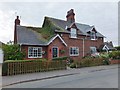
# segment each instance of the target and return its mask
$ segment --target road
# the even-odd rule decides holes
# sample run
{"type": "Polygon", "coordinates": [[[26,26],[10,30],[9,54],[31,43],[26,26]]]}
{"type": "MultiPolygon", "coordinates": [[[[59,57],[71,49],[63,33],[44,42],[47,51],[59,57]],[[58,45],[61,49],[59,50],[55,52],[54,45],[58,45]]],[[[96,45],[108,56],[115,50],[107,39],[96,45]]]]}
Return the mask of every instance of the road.
{"type": "Polygon", "coordinates": [[[81,73],[73,75],[66,76],[54,78],[42,80],[29,82],[18,84],[16,84],[4,87],[2,88],[118,88],[118,68],[112,68],[114,69],[110,69],[104,70],[96,71],[85,73],[81,73]]]}

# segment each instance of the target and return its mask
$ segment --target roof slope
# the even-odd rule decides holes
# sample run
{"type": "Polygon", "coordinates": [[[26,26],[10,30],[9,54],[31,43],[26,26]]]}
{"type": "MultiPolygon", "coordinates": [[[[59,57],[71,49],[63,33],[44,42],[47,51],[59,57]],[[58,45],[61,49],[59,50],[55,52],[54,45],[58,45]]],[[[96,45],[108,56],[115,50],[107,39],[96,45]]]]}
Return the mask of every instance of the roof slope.
{"type": "Polygon", "coordinates": [[[36,45],[42,45],[40,44],[45,45],[46,44],[46,40],[45,39],[41,37],[40,33],[37,32],[31,29],[24,26],[22,26],[18,25],[17,28],[17,43],[19,44],[23,44],[36,45]]]}
{"type": "MultiPolygon", "coordinates": [[[[66,30],[66,27],[70,27],[71,25],[71,23],[70,22],[58,19],[47,17],[47,19],[48,19],[54,23],[57,27],[62,28],[62,30],[65,30],[62,32],[68,32],[70,31],[66,30]]],[[[90,35],[86,32],[93,30],[92,29],[96,27],[84,24],[76,23],[75,24],[80,31],[81,32],[83,32],[80,34],[86,35],[90,35]]],[[[104,37],[101,33],[97,32],[96,35],[96,36],[100,37],[104,37]]]]}
{"type": "MultiPolygon", "coordinates": [[[[45,17],[44,22],[42,28],[38,27],[40,28],[36,27],[30,27],[17,25],[17,43],[20,44],[36,45],[47,45],[47,44],[51,39],[52,38],[55,36],[55,32],[57,31],[61,32],[65,32],[70,33],[70,31],[65,28],[67,27],[69,28],[72,24],[70,22],[58,19],[47,17],[45,17]]],[[[88,35],[90,34],[86,32],[93,30],[92,29],[96,27],[84,24],[76,23],[75,24],[80,31],[82,35],[88,35]]],[[[95,34],[99,37],[104,37],[103,35],[98,32],[95,34]]]]}
{"type": "Polygon", "coordinates": [[[100,46],[100,48],[98,49],[102,50],[104,50],[102,49],[106,46],[109,50],[116,50],[116,47],[115,49],[112,42],[104,42],[104,44],[100,46]]]}

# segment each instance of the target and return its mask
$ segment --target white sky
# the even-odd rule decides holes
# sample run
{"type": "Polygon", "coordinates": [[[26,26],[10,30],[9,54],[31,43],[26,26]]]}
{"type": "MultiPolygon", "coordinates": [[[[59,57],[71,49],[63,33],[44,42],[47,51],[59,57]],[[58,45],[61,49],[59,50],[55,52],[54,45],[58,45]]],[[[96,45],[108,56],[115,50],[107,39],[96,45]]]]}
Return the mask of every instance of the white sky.
{"type": "MultiPolygon", "coordinates": [[[[6,0],[3,1],[5,2],[0,2],[0,41],[4,42],[5,43],[12,39],[13,42],[14,30],[14,19],[16,18],[16,14],[17,15],[21,16],[20,21],[21,19],[21,25],[26,26],[34,26],[41,27],[42,24],[45,16],[49,16],[55,18],[66,20],[66,14],[68,10],[73,9],[74,9],[75,13],[75,17],[76,21],[77,22],[90,25],[94,25],[97,31],[98,31],[104,35],[105,37],[106,35],[105,41],[113,41],[113,43],[116,47],[118,44],[118,3],[117,1],[119,0],[112,1],[114,0],[107,0],[104,2],[105,0],[96,0],[98,2],[94,2],[96,1],[94,0],[81,0],[81,2],[71,0],[71,2],[62,2],[64,1],[58,2],[52,0],[52,2],[48,2],[48,0],[41,0],[40,2],[36,2],[32,0],[29,0],[29,2],[25,1],[27,2],[21,0],[21,2],[18,0],[18,2],[14,2],[14,0],[9,0],[9,2],[6,0]]],[[[37,1],[39,0],[35,0],[37,1]]]]}

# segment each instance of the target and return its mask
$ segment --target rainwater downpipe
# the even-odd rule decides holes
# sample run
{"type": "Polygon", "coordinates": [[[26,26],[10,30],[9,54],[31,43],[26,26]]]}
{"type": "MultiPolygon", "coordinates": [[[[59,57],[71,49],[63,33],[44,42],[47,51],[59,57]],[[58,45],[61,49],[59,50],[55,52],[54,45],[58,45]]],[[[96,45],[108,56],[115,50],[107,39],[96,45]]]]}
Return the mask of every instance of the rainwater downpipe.
{"type": "Polygon", "coordinates": [[[85,51],[84,48],[85,50],[85,45],[84,38],[82,38],[83,42],[83,58],[85,54],[84,51],[85,51]]]}
{"type": "Polygon", "coordinates": [[[22,44],[20,44],[20,50],[21,52],[21,48],[22,44]]]}

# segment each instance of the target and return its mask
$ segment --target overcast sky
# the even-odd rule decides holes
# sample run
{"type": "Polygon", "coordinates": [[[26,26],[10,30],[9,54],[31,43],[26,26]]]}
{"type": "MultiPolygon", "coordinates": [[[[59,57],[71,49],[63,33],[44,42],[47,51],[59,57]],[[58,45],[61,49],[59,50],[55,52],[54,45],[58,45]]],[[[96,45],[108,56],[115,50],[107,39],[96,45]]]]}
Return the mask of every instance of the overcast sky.
{"type": "Polygon", "coordinates": [[[109,2],[1,2],[0,5],[0,41],[4,42],[5,43],[12,39],[13,42],[14,30],[14,21],[17,15],[20,15],[21,25],[26,26],[32,26],[41,27],[41,26],[43,23],[44,17],[47,16],[60,19],[66,20],[66,14],[68,10],[73,9],[74,9],[75,13],[75,18],[76,22],[95,26],[96,30],[103,34],[106,38],[105,37],[105,41],[113,41],[113,43],[116,47],[118,44],[118,2],[111,2],[107,1],[109,2]]]}

